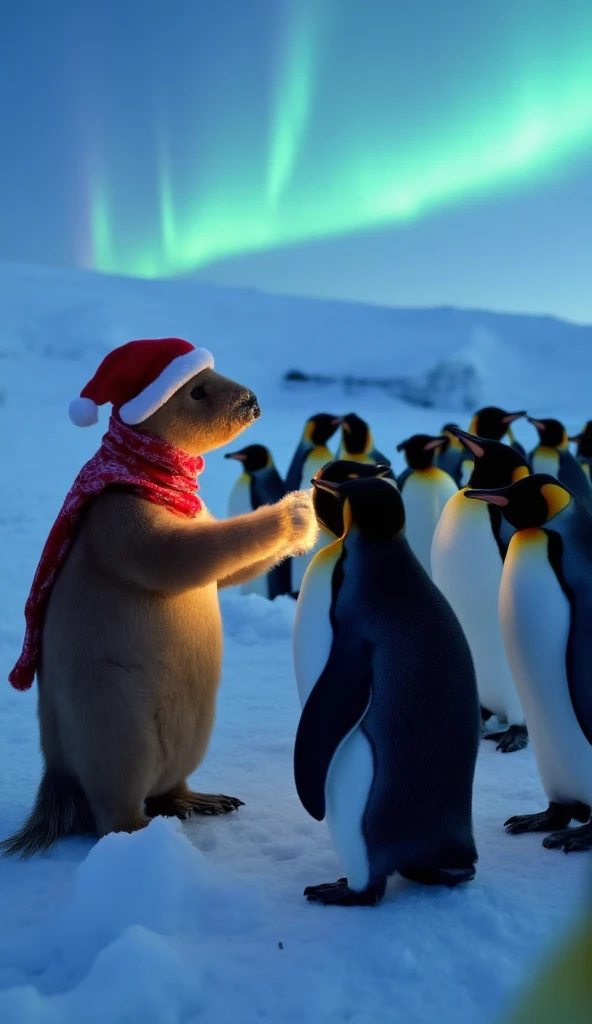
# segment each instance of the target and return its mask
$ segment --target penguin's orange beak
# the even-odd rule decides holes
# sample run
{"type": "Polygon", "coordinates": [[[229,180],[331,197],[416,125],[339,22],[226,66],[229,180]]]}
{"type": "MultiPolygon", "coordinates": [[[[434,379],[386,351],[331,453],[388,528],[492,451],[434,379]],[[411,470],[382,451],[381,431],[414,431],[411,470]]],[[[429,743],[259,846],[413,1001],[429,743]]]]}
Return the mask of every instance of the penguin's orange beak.
{"type": "Polygon", "coordinates": [[[502,418],[502,422],[510,424],[518,419],[526,416],[526,411],[518,411],[520,412],[508,413],[502,418]]]}
{"type": "Polygon", "coordinates": [[[450,432],[467,447],[475,457],[481,457],[485,454],[484,449],[479,443],[480,439],[476,436],[459,428],[456,428],[450,432]]]}
{"type": "Polygon", "coordinates": [[[447,438],[442,436],[440,437],[436,437],[427,442],[424,446],[424,450],[427,451],[435,449],[439,447],[446,442],[447,438]]]}
{"type": "Polygon", "coordinates": [[[231,459],[243,462],[246,461],[246,455],[242,452],[238,452],[234,453],[226,453],[224,458],[231,459]]]}
{"type": "Polygon", "coordinates": [[[336,428],[341,425],[343,424],[343,417],[334,417],[331,421],[332,426],[336,428]]]}
{"type": "Polygon", "coordinates": [[[529,417],[527,417],[528,422],[535,426],[537,430],[545,431],[545,425],[542,421],[529,417]]]}
{"type": "Polygon", "coordinates": [[[468,498],[484,501],[488,503],[503,507],[509,504],[509,499],[503,494],[477,490],[466,490],[463,495],[468,498]]]}
{"type": "Polygon", "coordinates": [[[582,439],[581,435],[577,435],[569,437],[568,436],[568,441],[571,442],[576,443],[580,443],[582,439]]]}

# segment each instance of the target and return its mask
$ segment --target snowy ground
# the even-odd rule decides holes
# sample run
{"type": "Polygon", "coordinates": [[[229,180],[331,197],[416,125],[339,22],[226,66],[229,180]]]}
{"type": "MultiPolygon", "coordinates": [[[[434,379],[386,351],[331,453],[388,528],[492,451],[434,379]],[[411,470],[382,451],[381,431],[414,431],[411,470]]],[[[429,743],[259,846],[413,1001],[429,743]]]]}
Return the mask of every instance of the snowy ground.
{"type": "MultiPolygon", "coordinates": [[[[143,833],[64,842],[43,859],[0,862],[0,1020],[5,1024],[141,1021],[145,1024],[287,1022],[376,1022],[482,1024],[499,1020],[517,988],[571,919],[581,898],[588,859],[543,850],[540,836],[507,837],[501,824],[511,814],[541,809],[544,802],[531,750],[504,756],[483,742],[475,785],[475,828],[480,857],[476,882],[457,891],[432,891],[395,881],[378,909],[329,909],[308,905],[301,894],[305,885],[337,878],[339,871],[325,828],[308,817],[298,802],[292,779],[292,747],[299,712],[291,661],[292,602],[285,598],[273,604],[227,592],[223,597],[226,644],[217,726],[197,787],[239,795],[246,805],[230,818],[183,823],[156,820],[143,833]]],[[[0,507],[0,678],[5,679],[21,648],[24,600],[47,532],[76,471],[100,442],[101,430],[80,431],[68,424],[66,408],[108,348],[133,337],[180,332],[220,353],[218,368],[259,391],[264,412],[248,439],[270,444],[284,471],[306,416],[322,409],[339,414],[355,410],[371,419],[378,447],[392,456],[397,442],[420,428],[436,432],[454,410],[424,410],[388,401],[327,392],[283,392],[277,384],[282,371],[316,359],[311,326],[320,322],[318,365],[343,364],[350,373],[365,354],[388,376],[403,365],[409,373],[441,358],[452,342],[449,327],[455,319],[454,346],[480,349],[483,398],[540,415],[566,412],[570,432],[588,420],[586,362],[590,330],[546,321],[441,313],[414,314],[274,298],[202,287],[153,285],[1,268],[0,293],[5,314],[0,347],[0,463],[3,485],[0,507]],[[557,410],[551,401],[559,382],[572,397],[557,410]],[[536,336],[542,337],[542,359],[534,357],[536,336]]],[[[11,834],[30,809],[40,771],[34,692],[19,693],[0,685],[0,836],[11,834]]],[[[215,514],[222,514],[237,469],[217,453],[208,457],[201,492],[215,514]]],[[[518,436],[529,445],[535,437],[526,423],[518,436]]]]}

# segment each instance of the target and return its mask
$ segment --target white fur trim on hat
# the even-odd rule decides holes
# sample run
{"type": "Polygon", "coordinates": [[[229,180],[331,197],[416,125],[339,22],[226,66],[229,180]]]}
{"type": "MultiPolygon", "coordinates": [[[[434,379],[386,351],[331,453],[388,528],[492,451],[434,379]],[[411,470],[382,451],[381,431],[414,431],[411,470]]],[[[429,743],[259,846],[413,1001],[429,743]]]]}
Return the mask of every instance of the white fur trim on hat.
{"type": "Polygon", "coordinates": [[[85,427],[93,425],[98,422],[98,406],[90,399],[82,397],[78,397],[71,402],[68,410],[70,419],[77,427],[85,427]]]}
{"type": "Polygon", "coordinates": [[[119,412],[121,420],[128,425],[134,425],[142,422],[164,405],[174,393],[194,376],[206,368],[212,368],[214,363],[213,355],[205,348],[195,348],[194,350],[177,357],[171,361],[156,379],[135,397],[121,406],[119,412]]]}

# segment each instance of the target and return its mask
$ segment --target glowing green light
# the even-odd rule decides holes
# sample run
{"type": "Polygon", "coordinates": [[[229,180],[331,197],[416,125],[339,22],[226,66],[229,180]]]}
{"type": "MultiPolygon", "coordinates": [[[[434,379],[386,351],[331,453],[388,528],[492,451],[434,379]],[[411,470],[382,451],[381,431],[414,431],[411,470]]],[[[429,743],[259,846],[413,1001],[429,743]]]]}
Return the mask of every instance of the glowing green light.
{"type": "Polygon", "coordinates": [[[509,70],[490,56],[490,66],[479,87],[429,95],[424,117],[419,99],[409,113],[408,98],[395,82],[389,94],[388,124],[385,111],[373,118],[373,96],[365,93],[356,112],[351,108],[366,80],[352,81],[347,103],[333,94],[327,102],[318,63],[332,36],[328,28],[321,47],[317,0],[297,0],[276,90],[266,154],[244,152],[245,132],[238,138],[236,124],[217,125],[216,141],[207,152],[207,175],[185,168],[184,178],[195,182],[184,195],[171,176],[183,156],[160,135],[158,146],[158,220],[143,218],[141,237],[125,219],[125,205],[115,218],[113,196],[104,179],[92,196],[91,221],[96,269],[145,277],[162,277],[187,272],[225,258],[419,219],[433,210],[486,193],[497,192],[521,181],[538,181],[592,144],[592,70],[588,42],[592,36],[592,13],[582,6],[584,24],[571,27],[571,47],[560,52],[552,69],[547,66],[545,50],[528,52],[529,26],[524,29],[524,55],[509,70]]]}
{"type": "Polygon", "coordinates": [[[315,33],[313,23],[313,13],[309,0],[296,0],[294,24],[290,26],[287,49],[282,68],[281,80],[276,92],[268,170],[268,197],[271,205],[275,206],[291,178],[308,122],[313,98],[315,54],[315,33]]]}

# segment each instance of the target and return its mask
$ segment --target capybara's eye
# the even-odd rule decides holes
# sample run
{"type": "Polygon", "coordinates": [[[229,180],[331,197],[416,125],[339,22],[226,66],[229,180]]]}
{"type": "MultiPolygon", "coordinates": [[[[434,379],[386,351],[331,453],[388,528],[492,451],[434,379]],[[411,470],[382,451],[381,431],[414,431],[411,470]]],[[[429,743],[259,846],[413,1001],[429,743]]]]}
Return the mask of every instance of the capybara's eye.
{"type": "Polygon", "coordinates": [[[204,388],[200,386],[197,386],[192,389],[191,394],[192,398],[197,401],[201,400],[206,397],[206,392],[204,388]]]}

